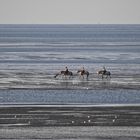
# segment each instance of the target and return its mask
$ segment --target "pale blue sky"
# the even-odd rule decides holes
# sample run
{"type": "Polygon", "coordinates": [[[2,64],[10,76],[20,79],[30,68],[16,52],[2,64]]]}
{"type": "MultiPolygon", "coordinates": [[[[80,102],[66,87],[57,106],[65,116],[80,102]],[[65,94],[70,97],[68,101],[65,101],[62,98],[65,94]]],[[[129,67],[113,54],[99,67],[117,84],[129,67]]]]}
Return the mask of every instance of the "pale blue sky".
{"type": "Polygon", "coordinates": [[[107,24],[140,24],[140,0],[0,0],[0,24],[94,24],[98,23],[107,24]]]}

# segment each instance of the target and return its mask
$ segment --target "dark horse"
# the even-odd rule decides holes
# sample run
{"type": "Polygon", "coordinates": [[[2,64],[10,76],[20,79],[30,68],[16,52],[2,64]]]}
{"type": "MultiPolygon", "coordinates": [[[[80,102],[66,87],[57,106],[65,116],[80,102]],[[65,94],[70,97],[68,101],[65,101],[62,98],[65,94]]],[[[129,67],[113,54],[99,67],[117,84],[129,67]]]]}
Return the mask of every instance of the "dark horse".
{"type": "Polygon", "coordinates": [[[80,77],[82,76],[84,80],[84,75],[88,76],[87,77],[87,80],[89,76],[89,72],[88,71],[78,70],[77,73],[79,73],[80,77]]]}
{"type": "Polygon", "coordinates": [[[105,72],[102,70],[101,70],[97,72],[98,76],[101,75],[103,80],[104,76],[105,74],[107,79],[108,77],[111,78],[111,74],[110,71],[105,71],[105,72]]]}
{"type": "Polygon", "coordinates": [[[61,71],[55,75],[54,78],[55,78],[60,75],[64,76],[66,76],[64,77],[69,76],[69,78],[74,75],[73,74],[71,71],[65,72],[67,71],[61,71]]]}

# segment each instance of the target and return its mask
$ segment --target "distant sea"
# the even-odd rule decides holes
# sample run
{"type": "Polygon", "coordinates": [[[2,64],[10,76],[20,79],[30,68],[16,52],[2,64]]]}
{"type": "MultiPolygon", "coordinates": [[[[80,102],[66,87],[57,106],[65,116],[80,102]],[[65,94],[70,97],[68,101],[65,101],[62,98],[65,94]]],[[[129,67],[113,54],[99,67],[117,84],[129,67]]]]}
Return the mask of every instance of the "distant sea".
{"type": "Polygon", "coordinates": [[[121,103],[125,104],[134,103],[140,103],[140,62],[140,25],[104,25],[100,24],[96,25],[0,25],[0,104],[30,103],[57,104],[69,104],[83,103],[98,104],[121,103]],[[66,65],[75,75],[70,79],[59,76],[55,80],[54,75],[60,71],[65,69],[66,65]],[[111,79],[102,79],[97,76],[97,71],[101,69],[104,65],[107,70],[111,72],[111,79]],[[90,72],[90,75],[88,81],[79,77],[77,74],[77,70],[83,67],[90,72]]]}

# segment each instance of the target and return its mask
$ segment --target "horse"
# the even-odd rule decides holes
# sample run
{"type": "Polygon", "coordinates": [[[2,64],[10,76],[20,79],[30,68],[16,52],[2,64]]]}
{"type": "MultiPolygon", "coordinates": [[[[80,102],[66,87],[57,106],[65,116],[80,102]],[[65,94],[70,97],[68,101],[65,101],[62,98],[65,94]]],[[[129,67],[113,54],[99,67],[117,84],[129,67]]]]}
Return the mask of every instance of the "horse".
{"type": "Polygon", "coordinates": [[[71,71],[65,72],[67,71],[61,71],[55,75],[54,78],[55,78],[60,75],[64,76],[66,76],[64,77],[69,76],[69,78],[74,75],[73,74],[71,71]]]}
{"type": "Polygon", "coordinates": [[[84,75],[88,76],[86,77],[88,80],[89,75],[89,72],[87,71],[82,72],[84,71],[82,70],[78,70],[77,73],[79,73],[80,77],[82,76],[84,80],[84,75]]]}
{"type": "Polygon", "coordinates": [[[102,80],[104,77],[105,74],[107,79],[108,77],[111,78],[111,72],[109,71],[105,71],[105,72],[102,70],[101,70],[97,72],[98,76],[101,75],[102,75],[102,80]]]}

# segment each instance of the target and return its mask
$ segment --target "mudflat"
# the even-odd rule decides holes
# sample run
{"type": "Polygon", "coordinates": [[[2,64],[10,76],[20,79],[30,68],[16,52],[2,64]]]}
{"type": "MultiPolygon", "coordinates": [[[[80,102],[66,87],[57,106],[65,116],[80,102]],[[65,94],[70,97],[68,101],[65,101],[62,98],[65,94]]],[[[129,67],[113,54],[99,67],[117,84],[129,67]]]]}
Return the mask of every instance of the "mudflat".
{"type": "Polygon", "coordinates": [[[68,105],[11,105],[0,106],[0,139],[98,139],[96,140],[105,139],[133,139],[135,140],[140,138],[140,105],[118,105],[114,106],[108,105],[68,105]]]}

